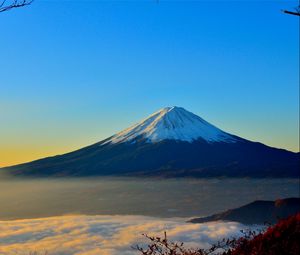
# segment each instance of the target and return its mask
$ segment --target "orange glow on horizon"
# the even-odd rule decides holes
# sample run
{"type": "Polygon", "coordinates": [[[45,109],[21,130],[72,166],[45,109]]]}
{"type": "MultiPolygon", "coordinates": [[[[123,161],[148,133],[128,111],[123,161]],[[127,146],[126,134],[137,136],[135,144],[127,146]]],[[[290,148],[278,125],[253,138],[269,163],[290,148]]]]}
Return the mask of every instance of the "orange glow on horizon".
{"type": "Polygon", "coordinates": [[[62,154],[78,149],[78,147],[76,148],[72,147],[49,147],[51,146],[45,147],[41,146],[37,148],[37,146],[31,147],[22,147],[0,148],[0,167],[5,167],[19,164],[24,163],[43,158],[57,155],[62,154]]]}

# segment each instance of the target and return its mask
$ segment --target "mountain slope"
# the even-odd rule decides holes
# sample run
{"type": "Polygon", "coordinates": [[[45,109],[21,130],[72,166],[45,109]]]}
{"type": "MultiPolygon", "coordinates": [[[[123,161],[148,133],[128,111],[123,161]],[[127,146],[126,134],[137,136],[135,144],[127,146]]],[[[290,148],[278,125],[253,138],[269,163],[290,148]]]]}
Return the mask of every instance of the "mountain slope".
{"type": "Polygon", "coordinates": [[[116,143],[132,141],[138,137],[141,136],[149,142],[157,142],[165,140],[175,140],[191,142],[200,138],[208,142],[235,142],[236,139],[232,136],[217,128],[196,115],[180,107],[168,107],[161,109],[135,125],[115,135],[105,143],[116,143]]]}
{"type": "Polygon", "coordinates": [[[266,201],[258,200],[238,208],[233,209],[220,213],[211,216],[200,218],[196,218],[189,221],[195,223],[202,223],[214,221],[234,221],[239,222],[245,224],[256,224],[275,223],[278,219],[282,219],[300,212],[300,198],[288,198],[286,199],[279,199],[275,201],[266,201]]]}
{"type": "Polygon", "coordinates": [[[227,133],[210,124],[199,117],[179,107],[167,107],[153,114],[145,120],[105,140],[95,144],[67,154],[47,158],[15,166],[4,168],[4,171],[14,175],[47,176],[76,176],[109,175],[159,176],[170,177],[181,177],[185,176],[200,177],[212,177],[221,176],[242,177],[246,176],[253,177],[299,177],[299,154],[266,146],[260,143],[255,143],[227,133]]]}

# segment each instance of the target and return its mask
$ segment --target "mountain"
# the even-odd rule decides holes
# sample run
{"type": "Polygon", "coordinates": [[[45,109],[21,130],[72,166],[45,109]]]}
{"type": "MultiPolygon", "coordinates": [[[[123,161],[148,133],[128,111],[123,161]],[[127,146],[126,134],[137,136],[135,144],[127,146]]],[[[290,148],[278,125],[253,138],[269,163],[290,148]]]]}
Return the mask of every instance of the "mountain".
{"type": "Polygon", "coordinates": [[[135,125],[100,142],[66,154],[50,157],[19,165],[4,168],[0,172],[24,176],[83,176],[106,175],[152,176],[169,177],[216,177],[220,176],[237,177],[299,177],[299,153],[295,153],[281,149],[273,148],[260,143],[250,141],[225,132],[207,122],[198,116],[180,107],[166,107],[156,112],[135,125]]]}
{"type": "Polygon", "coordinates": [[[286,199],[279,199],[275,201],[265,201],[259,200],[235,209],[232,209],[221,213],[206,217],[200,218],[196,218],[189,221],[195,223],[202,223],[214,221],[234,221],[239,222],[245,224],[254,224],[275,223],[278,219],[282,219],[300,212],[300,198],[288,198],[286,199]]]}
{"type": "Polygon", "coordinates": [[[106,141],[105,143],[111,143],[132,142],[137,141],[139,137],[151,143],[156,143],[165,140],[174,140],[192,143],[200,138],[209,143],[212,142],[227,142],[229,143],[237,141],[235,137],[215,127],[196,115],[180,107],[166,107],[155,113],[133,126],[117,134],[106,141]]]}

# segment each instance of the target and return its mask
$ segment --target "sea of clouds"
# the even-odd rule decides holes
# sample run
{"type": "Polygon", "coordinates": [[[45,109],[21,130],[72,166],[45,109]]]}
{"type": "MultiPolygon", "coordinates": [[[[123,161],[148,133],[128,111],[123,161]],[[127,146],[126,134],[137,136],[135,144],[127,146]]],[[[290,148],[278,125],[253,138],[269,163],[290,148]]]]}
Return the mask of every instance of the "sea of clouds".
{"type": "Polygon", "coordinates": [[[0,255],[27,255],[31,252],[37,251],[43,253],[45,250],[50,255],[133,255],[138,253],[130,247],[139,244],[146,243],[145,238],[140,234],[144,233],[162,236],[166,229],[169,240],[185,242],[187,246],[208,248],[212,242],[213,243],[225,237],[229,237],[239,235],[241,229],[247,228],[239,223],[229,222],[214,222],[202,224],[185,223],[186,219],[179,218],[169,219],[164,219],[141,216],[82,216],[66,216],[32,219],[0,221],[0,255]]]}

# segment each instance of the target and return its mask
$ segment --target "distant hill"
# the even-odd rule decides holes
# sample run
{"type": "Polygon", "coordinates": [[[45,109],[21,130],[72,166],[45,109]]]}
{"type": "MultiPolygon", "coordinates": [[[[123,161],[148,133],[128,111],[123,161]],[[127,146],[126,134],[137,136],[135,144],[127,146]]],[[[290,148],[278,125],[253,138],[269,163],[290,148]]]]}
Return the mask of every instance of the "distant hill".
{"type": "Polygon", "coordinates": [[[279,199],[275,201],[264,201],[258,200],[238,208],[229,210],[224,212],[201,218],[195,218],[189,221],[195,223],[202,223],[221,220],[224,221],[234,221],[239,222],[245,224],[254,224],[275,223],[279,219],[285,218],[296,213],[300,212],[300,198],[287,198],[285,199],[279,199]]]}
{"type": "Polygon", "coordinates": [[[253,142],[225,132],[196,115],[180,107],[167,107],[156,112],[140,122],[100,142],[72,152],[1,169],[0,171],[9,175],[46,177],[85,176],[148,176],[171,177],[294,177],[299,177],[300,162],[298,158],[300,154],[281,149],[273,148],[257,142],[253,142]]]}

